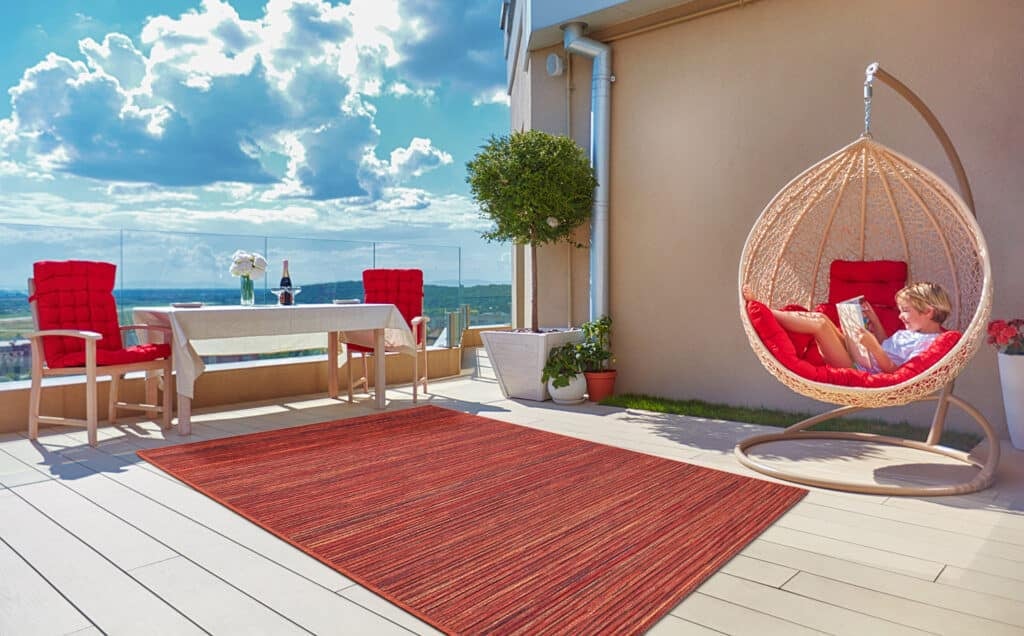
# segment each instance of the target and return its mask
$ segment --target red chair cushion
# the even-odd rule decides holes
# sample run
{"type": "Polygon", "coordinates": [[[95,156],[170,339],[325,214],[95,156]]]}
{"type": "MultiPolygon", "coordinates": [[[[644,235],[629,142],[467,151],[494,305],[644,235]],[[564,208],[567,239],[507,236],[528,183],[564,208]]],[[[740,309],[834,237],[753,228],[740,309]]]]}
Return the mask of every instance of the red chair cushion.
{"type": "MultiPolygon", "coordinates": [[[[169,357],[171,353],[170,344],[142,344],[116,350],[97,349],[97,366],[103,366],[127,364],[155,360],[169,357]]],[[[84,350],[79,352],[71,352],[59,358],[53,364],[47,359],[48,366],[52,368],[85,366],[85,355],[84,350]]]]}
{"type": "MultiPolygon", "coordinates": [[[[948,331],[939,336],[926,350],[891,372],[874,374],[851,368],[838,368],[815,362],[809,353],[805,357],[801,357],[791,335],[778,322],[770,309],[759,301],[747,301],[747,311],[752,325],[769,352],[785,367],[796,374],[809,380],[836,385],[871,388],[880,388],[895,385],[911,379],[933,365],[954,347],[961,337],[960,331],[948,331]]],[[[809,347],[816,351],[817,346],[809,347]]]]}
{"type": "Polygon", "coordinates": [[[816,310],[826,314],[835,324],[839,324],[838,315],[834,304],[862,294],[873,306],[886,333],[891,334],[903,327],[894,295],[906,285],[908,268],[906,262],[887,260],[865,261],[853,261],[835,260],[830,267],[830,276],[828,302],[818,306],[816,310]]]}
{"type": "MultiPolygon", "coordinates": [[[[413,319],[422,315],[424,291],[423,274],[421,269],[371,269],[363,271],[364,303],[383,303],[394,304],[410,327],[413,319]]],[[[348,345],[352,351],[373,352],[372,348],[356,345],[348,345]]],[[[424,340],[422,330],[416,330],[417,346],[424,340]]]]}
{"type": "MultiPolygon", "coordinates": [[[[109,262],[73,261],[44,261],[33,263],[35,293],[32,299],[36,304],[39,330],[66,329],[94,331],[103,335],[97,343],[97,362],[102,365],[151,360],[171,355],[169,345],[143,345],[124,349],[113,292],[117,267],[109,262]]],[[[43,342],[44,356],[50,368],[81,366],[85,365],[85,340],[73,337],[44,337],[43,342]]]]}

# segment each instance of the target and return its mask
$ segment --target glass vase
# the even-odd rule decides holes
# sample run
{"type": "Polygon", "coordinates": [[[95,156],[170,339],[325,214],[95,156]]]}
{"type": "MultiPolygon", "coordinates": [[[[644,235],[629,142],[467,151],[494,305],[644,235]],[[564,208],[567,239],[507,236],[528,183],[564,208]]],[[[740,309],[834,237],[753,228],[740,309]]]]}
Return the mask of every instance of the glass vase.
{"type": "Polygon", "coordinates": [[[240,301],[241,306],[253,306],[255,301],[254,282],[251,277],[247,275],[241,276],[240,301]]]}

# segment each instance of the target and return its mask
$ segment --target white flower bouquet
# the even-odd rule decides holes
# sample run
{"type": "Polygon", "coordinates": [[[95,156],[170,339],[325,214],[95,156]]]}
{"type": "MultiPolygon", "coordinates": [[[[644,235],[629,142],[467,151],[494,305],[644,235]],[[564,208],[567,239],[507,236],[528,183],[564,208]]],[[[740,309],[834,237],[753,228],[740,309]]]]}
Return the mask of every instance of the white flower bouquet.
{"type": "Polygon", "coordinates": [[[237,250],[232,257],[232,262],[229,271],[232,276],[239,277],[247,277],[260,276],[265,274],[267,268],[268,262],[261,254],[254,252],[248,252],[241,250],[237,250]]]}

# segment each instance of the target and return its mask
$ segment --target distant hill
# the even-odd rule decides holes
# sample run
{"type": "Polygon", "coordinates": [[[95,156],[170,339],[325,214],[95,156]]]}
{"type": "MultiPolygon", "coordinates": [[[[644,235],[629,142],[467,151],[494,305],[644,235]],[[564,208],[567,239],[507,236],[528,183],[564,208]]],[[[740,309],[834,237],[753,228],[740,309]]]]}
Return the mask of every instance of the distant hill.
{"type": "MultiPolygon", "coordinates": [[[[507,284],[482,284],[462,287],[461,292],[457,286],[425,285],[425,311],[432,321],[432,328],[439,330],[448,323],[442,323],[447,312],[460,310],[460,304],[469,304],[475,316],[474,323],[479,320],[490,324],[508,321],[511,307],[511,286],[507,284]]],[[[172,289],[136,289],[116,290],[115,295],[122,310],[144,305],[164,305],[178,301],[198,301],[214,305],[227,305],[238,303],[239,291],[233,288],[176,288],[172,289]]],[[[336,299],[363,299],[363,289],[361,281],[338,281],[336,282],[304,285],[296,300],[299,304],[329,303],[336,299]]],[[[27,293],[23,292],[0,291],[0,317],[16,317],[28,315],[27,293]]],[[[277,300],[270,292],[258,287],[256,291],[256,304],[274,304],[277,300]]]]}

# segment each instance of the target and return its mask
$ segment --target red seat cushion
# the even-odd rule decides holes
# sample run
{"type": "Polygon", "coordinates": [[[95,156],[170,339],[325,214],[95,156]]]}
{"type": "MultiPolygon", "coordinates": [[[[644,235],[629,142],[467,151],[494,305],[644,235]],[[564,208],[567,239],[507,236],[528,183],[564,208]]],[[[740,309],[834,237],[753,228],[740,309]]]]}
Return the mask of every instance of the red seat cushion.
{"type": "MultiPolygon", "coordinates": [[[[97,366],[118,365],[149,361],[169,357],[171,353],[170,344],[142,344],[116,350],[97,349],[97,366]]],[[[85,366],[85,355],[84,350],[72,352],[60,357],[52,363],[47,358],[47,363],[50,368],[85,366]]]]}
{"type": "MultiPolygon", "coordinates": [[[[142,345],[124,348],[119,327],[116,304],[113,294],[116,266],[110,263],[86,261],[41,261],[33,264],[35,293],[32,299],[36,304],[39,330],[60,329],[86,330],[100,333],[102,337],[97,343],[97,361],[99,366],[151,360],[170,356],[170,345],[142,345]]],[[[52,368],[83,366],[85,362],[85,340],[79,337],[43,337],[43,350],[47,365],[52,368]]]]}
{"type": "MultiPolygon", "coordinates": [[[[955,346],[961,336],[960,332],[948,331],[939,336],[925,351],[889,373],[871,373],[851,368],[836,368],[817,362],[808,354],[801,358],[791,335],[778,322],[770,309],[759,301],[748,301],[747,311],[753,327],[768,350],[783,366],[800,376],[813,381],[838,385],[871,388],[880,388],[901,383],[910,379],[932,366],[955,346]]],[[[817,346],[809,347],[816,351],[817,346]]]]}
{"type": "MultiPolygon", "coordinates": [[[[424,291],[423,274],[421,269],[370,269],[363,271],[364,302],[394,304],[410,327],[413,319],[422,315],[424,291]]],[[[353,344],[348,346],[351,351],[372,352],[372,348],[353,344]]],[[[414,330],[418,346],[423,340],[422,330],[414,330]]]]}

